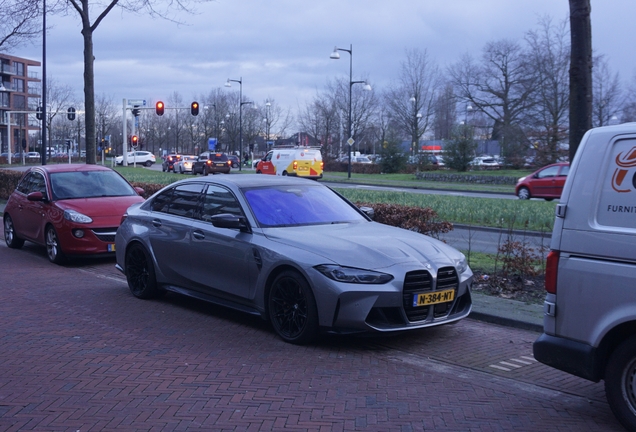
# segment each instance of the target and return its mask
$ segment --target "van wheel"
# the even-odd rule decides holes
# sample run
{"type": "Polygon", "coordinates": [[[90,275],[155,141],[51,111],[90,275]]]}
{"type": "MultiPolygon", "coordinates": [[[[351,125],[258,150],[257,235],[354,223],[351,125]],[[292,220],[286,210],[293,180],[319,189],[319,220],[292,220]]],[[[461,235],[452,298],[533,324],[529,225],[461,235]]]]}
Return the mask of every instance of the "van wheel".
{"type": "Polygon", "coordinates": [[[262,174],[262,173],[259,169],[258,171],[257,169],[256,174],[262,174]]]}
{"type": "Polygon", "coordinates": [[[520,188],[517,194],[518,198],[522,200],[527,200],[531,197],[529,189],[528,189],[524,187],[520,188]]]}
{"type": "Polygon", "coordinates": [[[287,171],[283,171],[282,175],[285,176],[287,176],[288,175],[287,171]]]}
{"type": "Polygon", "coordinates": [[[636,336],[632,336],[625,341],[620,345],[616,349],[611,355],[605,369],[605,388],[607,400],[615,416],[626,429],[631,430],[636,430],[636,336]]]}

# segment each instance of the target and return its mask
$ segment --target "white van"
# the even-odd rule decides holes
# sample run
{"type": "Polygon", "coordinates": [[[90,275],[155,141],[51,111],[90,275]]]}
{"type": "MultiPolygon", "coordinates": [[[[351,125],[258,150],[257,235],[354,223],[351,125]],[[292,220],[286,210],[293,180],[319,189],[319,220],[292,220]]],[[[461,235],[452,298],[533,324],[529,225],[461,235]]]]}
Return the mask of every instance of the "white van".
{"type": "Polygon", "coordinates": [[[595,382],[604,380],[607,399],[616,417],[628,430],[636,430],[636,123],[590,129],[584,136],[573,161],[558,205],[546,269],[546,299],[544,305],[544,332],[533,345],[534,357],[542,363],[595,382]]]}
{"type": "Polygon", "coordinates": [[[320,149],[312,147],[295,147],[291,148],[284,148],[274,149],[268,152],[265,157],[258,162],[256,166],[256,173],[286,176],[295,176],[313,179],[317,179],[322,178],[324,164],[320,149]]]}

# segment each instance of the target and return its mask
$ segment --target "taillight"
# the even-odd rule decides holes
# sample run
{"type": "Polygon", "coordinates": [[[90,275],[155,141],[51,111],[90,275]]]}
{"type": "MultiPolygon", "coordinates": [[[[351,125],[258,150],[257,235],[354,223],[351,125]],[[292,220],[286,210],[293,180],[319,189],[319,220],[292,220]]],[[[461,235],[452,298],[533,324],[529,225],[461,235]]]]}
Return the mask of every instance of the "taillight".
{"type": "Polygon", "coordinates": [[[298,168],[298,163],[299,162],[295,161],[293,163],[293,169],[295,172],[298,168]]]}
{"type": "Polygon", "coordinates": [[[208,159],[206,162],[207,165],[211,165],[212,163],[212,161],[208,159]]]}
{"type": "Polygon", "coordinates": [[[230,160],[228,160],[228,164],[231,168],[232,164],[232,161],[230,160]]]}
{"type": "Polygon", "coordinates": [[[324,162],[322,162],[321,161],[320,166],[321,171],[324,170],[324,162]]]}
{"type": "Polygon", "coordinates": [[[556,294],[557,288],[557,275],[558,271],[559,251],[551,250],[548,254],[546,263],[545,278],[545,288],[548,293],[552,294],[556,294]]]}

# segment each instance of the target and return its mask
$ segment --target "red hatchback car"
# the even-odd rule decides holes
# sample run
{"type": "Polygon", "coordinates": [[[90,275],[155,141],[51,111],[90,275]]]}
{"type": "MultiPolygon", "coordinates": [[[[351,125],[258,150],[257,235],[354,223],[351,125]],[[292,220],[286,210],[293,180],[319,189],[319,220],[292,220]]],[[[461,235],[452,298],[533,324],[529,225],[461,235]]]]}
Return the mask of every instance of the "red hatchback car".
{"type": "Polygon", "coordinates": [[[560,198],[569,170],[569,163],[565,162],[548,165],[536,171],[530,175],[519,179],[515,188],[515,192],[519,199],[542,198],[548,201],[560,198]]]}
{"type": "Polygon", "coordinates": [[[124,213],[132,204],[144,201],[140,194],[143,190],[132,186],[117,172],[109,168],[98,165],[65,164],[30,167],[22,176],[17,187],[10,196],[5,208],[3,220],[5,242],[9,248],[20,249],[26,240],[46,246],[48,258],[51,262],[61,264],[67,257],[81,255],[115,255],[114,238],[124,213]]]}

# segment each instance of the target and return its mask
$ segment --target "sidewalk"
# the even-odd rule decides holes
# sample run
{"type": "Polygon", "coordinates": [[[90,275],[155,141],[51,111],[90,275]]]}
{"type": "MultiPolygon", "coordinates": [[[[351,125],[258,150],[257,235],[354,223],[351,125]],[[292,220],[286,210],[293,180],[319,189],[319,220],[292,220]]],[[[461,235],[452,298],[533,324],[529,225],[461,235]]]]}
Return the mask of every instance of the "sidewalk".
{"type": "MultiPolygon", "coordinates": [[[[543,326],[543,305],[529,304],[513,300],[501,298],[472,292],[473,305],[473,309],[469,317],[478,320],[512,327],[540,332],[543,326]]],[[[0,213],[3,213],[6,202],[0,199],[0,213]]]]}

